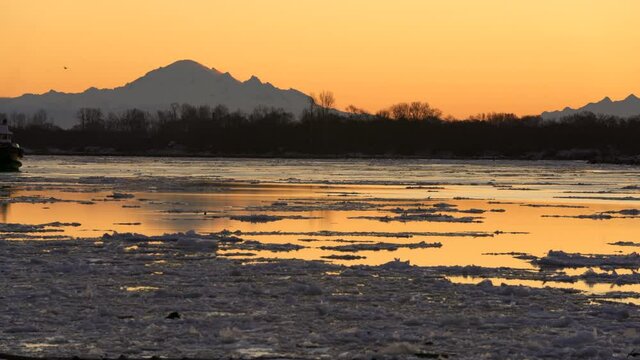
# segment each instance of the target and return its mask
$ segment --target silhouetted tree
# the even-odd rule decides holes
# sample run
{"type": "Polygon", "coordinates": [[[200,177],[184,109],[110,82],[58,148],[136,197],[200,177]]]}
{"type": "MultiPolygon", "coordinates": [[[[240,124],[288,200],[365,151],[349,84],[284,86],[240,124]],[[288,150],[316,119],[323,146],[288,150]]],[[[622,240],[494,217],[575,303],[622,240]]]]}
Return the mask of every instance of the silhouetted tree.
{"type": "Polygon", "coordinates": [[[348,105],[345,110],[353,116],[351,117],[362,119],[370,118],[372,115],[367,111],[365,109],[359,108],[354,105],[348,105]]]}
{"type": "Polygon", "coordinates": [[[300,120],[280,109],[259,107],[250,114],[229,111],[223,105],[217,107],[182,105],[152,115],[138,109],[108,114],[100,131],[87,126],[92,115],[84,113],[85,127],[78,126],[72,130],[63,130],[53,127],[43,113],[35,117],[45,126],[30,126],[33,116],[17,113],[9,114],[10,120],[29,119],[29,124],[15,129],[17,139],[27,148],[36,149],[56,148],[82,152],[86,148],[108,148],[115,152],[143,154],[150,149],[182,149],[187,152],[217,155],[283,155],[332,156],[356,154],[367,156],[482,157],[596,159],[614,159],[618,156],[640,155],[640,118],[628,119],[584,113],[553,121],[543,120],[538,116],[518,116],[506,113],[479,114],[463,121],[441,120],[441,112],[423,102],[397,104],[374,115],[367,114],[353,115],[358,110],[350,107],[351,115],[332,112],[323,115],[318,111],[306,111],[300,120]],[[174,112],[180,115],[174,119],[174,112]]]}
{"type": "Polygon", "coordinates": [[[27,117],[25,113],[12,112],[9,117],[9,126],[15,129],[20,129],[25,128],[27,120],[26,122],[27,117]]]}
{"type": "Polygon", "coordinates": [[[43,127],[47,124],[48,120],[48,115],[46,111],[42,109],[40,109],[32,115],[29,121],[29,126],[39,127],[43,127]]]}
{"type": "Polygon", "coordinates": [[[386,115],[396,120],[416,120],[437,119],[441,117],[442,113],[439,109],[433,108],[426,102],[420,102],[416,101],[411,103],[400,103],[393,105],[386,110],[380,113],[382,115],[386,115]]]}
{"type": "Polygon", "coordinates": [[[99,131],[104,130],[105,124],[102,113],[102,110],[97,108],[82,108],[77,111],[76,117],[79,121],[78,126],[80,130],[87,131],[99,131]]]}
{"type": "Polygon", "coordinates": [[[124,112],[124,113],[120,118],[121,125],[121,129],[126,132],[140,134],[145,133],[149,124],[148,121],[148,114],[142,110],[136,109],[132,109],[124,112]]]}
{"type": "Polygon", "coordinates": [[[315,94],[311,94],[312,102],[312,110],[314,107],[314,105],[319,107],[320,114],[322,118],[326,118],[326,117],[330,110],[334,107],[335,103],[335,96],[331,91],[323,90],[316,97],[315,94]]]}

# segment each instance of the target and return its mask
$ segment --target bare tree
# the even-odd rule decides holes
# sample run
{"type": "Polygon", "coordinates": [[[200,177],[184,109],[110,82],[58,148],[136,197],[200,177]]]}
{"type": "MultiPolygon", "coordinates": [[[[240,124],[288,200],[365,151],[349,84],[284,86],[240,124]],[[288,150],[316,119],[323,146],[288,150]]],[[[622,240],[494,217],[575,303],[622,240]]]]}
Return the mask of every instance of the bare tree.
{"type": "Polygon", "coordinates": [[[81,130],[100,130],[104,129],[104,121],[103,117],[102,110],[98,108],[80,108],[77,113],[76,116],[80,123],[79,124],[81,130]]]}
{"type": "Polygon", "coordinates": [[[107,114],[107,118],[105,121],[105,129],[109,131],[120,131],[121,129],[121,121],[118,115],[114,112],[110,112],[107,114]]]}
{"type": "Polygon", "coordinates": [[[395,104],[390,107],[389,110],[389,114],[390,112],[392,118],[397,120],[402,119],[409,119],[409,105],[406,103],[398,103],[400,104],[395,104]]]}
{"type": "Polygon", "coordinates": [[[178,113],[180,109],[180,104],[176,103],[171,103],[170,106],[170,121],[176,121],[178,120],[180,115],[178,113]]]}
{"type": "Polygon", "coordinates": [[[333,107],[335,103],[335,99],[334,94],[330,91],[322,91],[318,96],[319,100],[319,104],[324,108],[329,109],[333,107]]]}
{"type": "Polygon", "coordinates": [[[366,110],[362,108],[360,108],[352,104],[346,107],[346,111],[353,114],[362,115],[369,115],[369,112],[366,110]]]}
{"type": "Polygon", "coordinates": [[[40,127],[44,127],[47,123],[48,119],[48,115],[46,111],[42,109],[40,109],[35,113],[31,116],[30,123],[31,126],[40,127]]]}
{"type": "Polygon", "coordinates": [[[125,111],[121,117],[121,121],[123,122],[123,126],[125,131],[131,133],[143,133],[148,130],[149,122],[149,114],[136,108],[125,111]]]}
{"type": "Polygon", "coordinates": [[[27,124],[26,114],[23,113],[13,112],[10,115],[9,122],[11,127],[16,128],[20,128],[20,129],[24,128],[27,124]]]}
{"type": "Polygon", "coordinates": [[[493,112],[491,113],[481,113],[469,117],[469,120],[480,121],[486,121],[492,123],[500,123],[518,121],[518,116],[512,113],[497,113],[493,112]]]}
{"type": "Polygon", "coordinates": [[[398,120],[400,119],[407,120],[423,120],[432,118],[440,118],[443,112],[436,108],[431,107],[427,102],[421,102],[417,101],[410,103],[401,103],[393,105],[384,112],[389,114],[391,118],[398,120]]]}
{"type": "Polygon", "coordinates": [[[376,116],[382,118],[389,119],[391,118],[391,114],[389,109],[383,109],[376,112],[376,116]]]}
{"type": "Polygon", "coordinates": [[[315,106],[319,106],[322,117],[325,119],[329,112],[335,104],[335,97],[332,91],[322,90],[317,96],[312,93],[311,96],[311,103],[312,113],[315,106]]]}

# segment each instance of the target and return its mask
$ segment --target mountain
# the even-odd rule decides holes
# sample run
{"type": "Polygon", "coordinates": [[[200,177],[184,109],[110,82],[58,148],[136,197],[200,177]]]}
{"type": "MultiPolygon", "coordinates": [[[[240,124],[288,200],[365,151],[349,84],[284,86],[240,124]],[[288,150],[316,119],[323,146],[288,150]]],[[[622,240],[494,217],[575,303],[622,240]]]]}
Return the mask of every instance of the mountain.
{"type": "Polygon", "coordinates": [[[310,99],[308,95],[294,89],[282,90],[269,83],[264,83],[254,76],[243,82],[237,80],[227,72],[223,73],[215,69],[210,69],[192,60],[182,60],[149,72],[145,75],[123,86],[112,89],[104,89],[90,88],[81,93],[63,93],[52,90],[41,95],[27,94],[14,98],[0,98],[0,113],[21,112],[31,114],[43,108],[55,124],[67,129],[75,124],[77,110],[84,107],[101,108],[105,113],[111,111],[117,112],[132,108],[136,108],[151,112],[168,109],[171,103],[188,103],[192,105],[225,105],[232,111],[239,110],[249,113],[259,106],[279,108],[298,116],[309,106],[310,99]]]}
{"type": "Polygon", "coordinates": [[[628,117],[640,115],[640,99],[632,94],[623,100],[617,101],[612,101],[608,96],[598,102],[588,104],[580,108],[576,109],[567,107],[560,111],[543,112],[541,115],[543,119],[547,120],[554,119],[559,119],[563,117],[573,115],[582,112],[591,112],[597,114],[612,115],[622,117],[628,117]]]}

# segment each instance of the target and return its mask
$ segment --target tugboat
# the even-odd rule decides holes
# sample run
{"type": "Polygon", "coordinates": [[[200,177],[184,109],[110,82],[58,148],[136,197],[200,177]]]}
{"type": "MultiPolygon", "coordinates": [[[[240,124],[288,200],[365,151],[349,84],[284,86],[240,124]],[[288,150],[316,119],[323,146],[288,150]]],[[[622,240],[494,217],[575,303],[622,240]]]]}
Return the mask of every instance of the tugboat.
{"type": "Polygon", "coordinates": [[[12,137],[13,133],[9,130],[6,119],[3,119],[0,125],[0,171],[18,171],[22,164],[20,161],[24,154],[23,149],[16,143],[12,142],[12,137]]]}

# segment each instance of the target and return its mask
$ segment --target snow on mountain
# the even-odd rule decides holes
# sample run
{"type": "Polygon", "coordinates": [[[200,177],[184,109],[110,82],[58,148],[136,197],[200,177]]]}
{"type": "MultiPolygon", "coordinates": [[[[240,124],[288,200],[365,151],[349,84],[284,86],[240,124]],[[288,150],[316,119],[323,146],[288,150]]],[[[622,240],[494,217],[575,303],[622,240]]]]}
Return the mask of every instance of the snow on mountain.
{"type": "Polygon", "coordinates": [[[31,114],[41,109],[45,110],[57,125],[67,128],[76,123],[76,111],[83,107],[101,108],[105,112],[113,111],[117,112],[132,108],[136,108],[152,112],[168,109],[171,103],[187,103],[193,105],[225,105],[232,111],[239,110],[250,114],[258,106],[280,108],[298,117],[304,109],[309,107],[310,97],[295,89],[278,89],[268,82],[264,83],[254,76],[243,82],[237,80],[227,72],[223,73],[190,60],[182,60],[149,72],[145,75],[123,86],[112,89],[99,89],[92,87],[81,93],[63,93],[52,90],[41,95],[27,94],[14,98],[0,98],[0,113],[21,112],[31,114]]]}
{"type": "Polygon", "coordinates": [[[598,102],[588,104],[580,108],[576,109],[567,107],[558,111],[544,112],[540,115],[546,120],[553,119],[559,119],[563,117],[573,115],[582,112],[591,112],[596,114],[611,115],[622,117],[628,117],[640,115],[640,99],[632,94],[623,100],[617,101],[612,101],[608,96],[598,102]]]}

